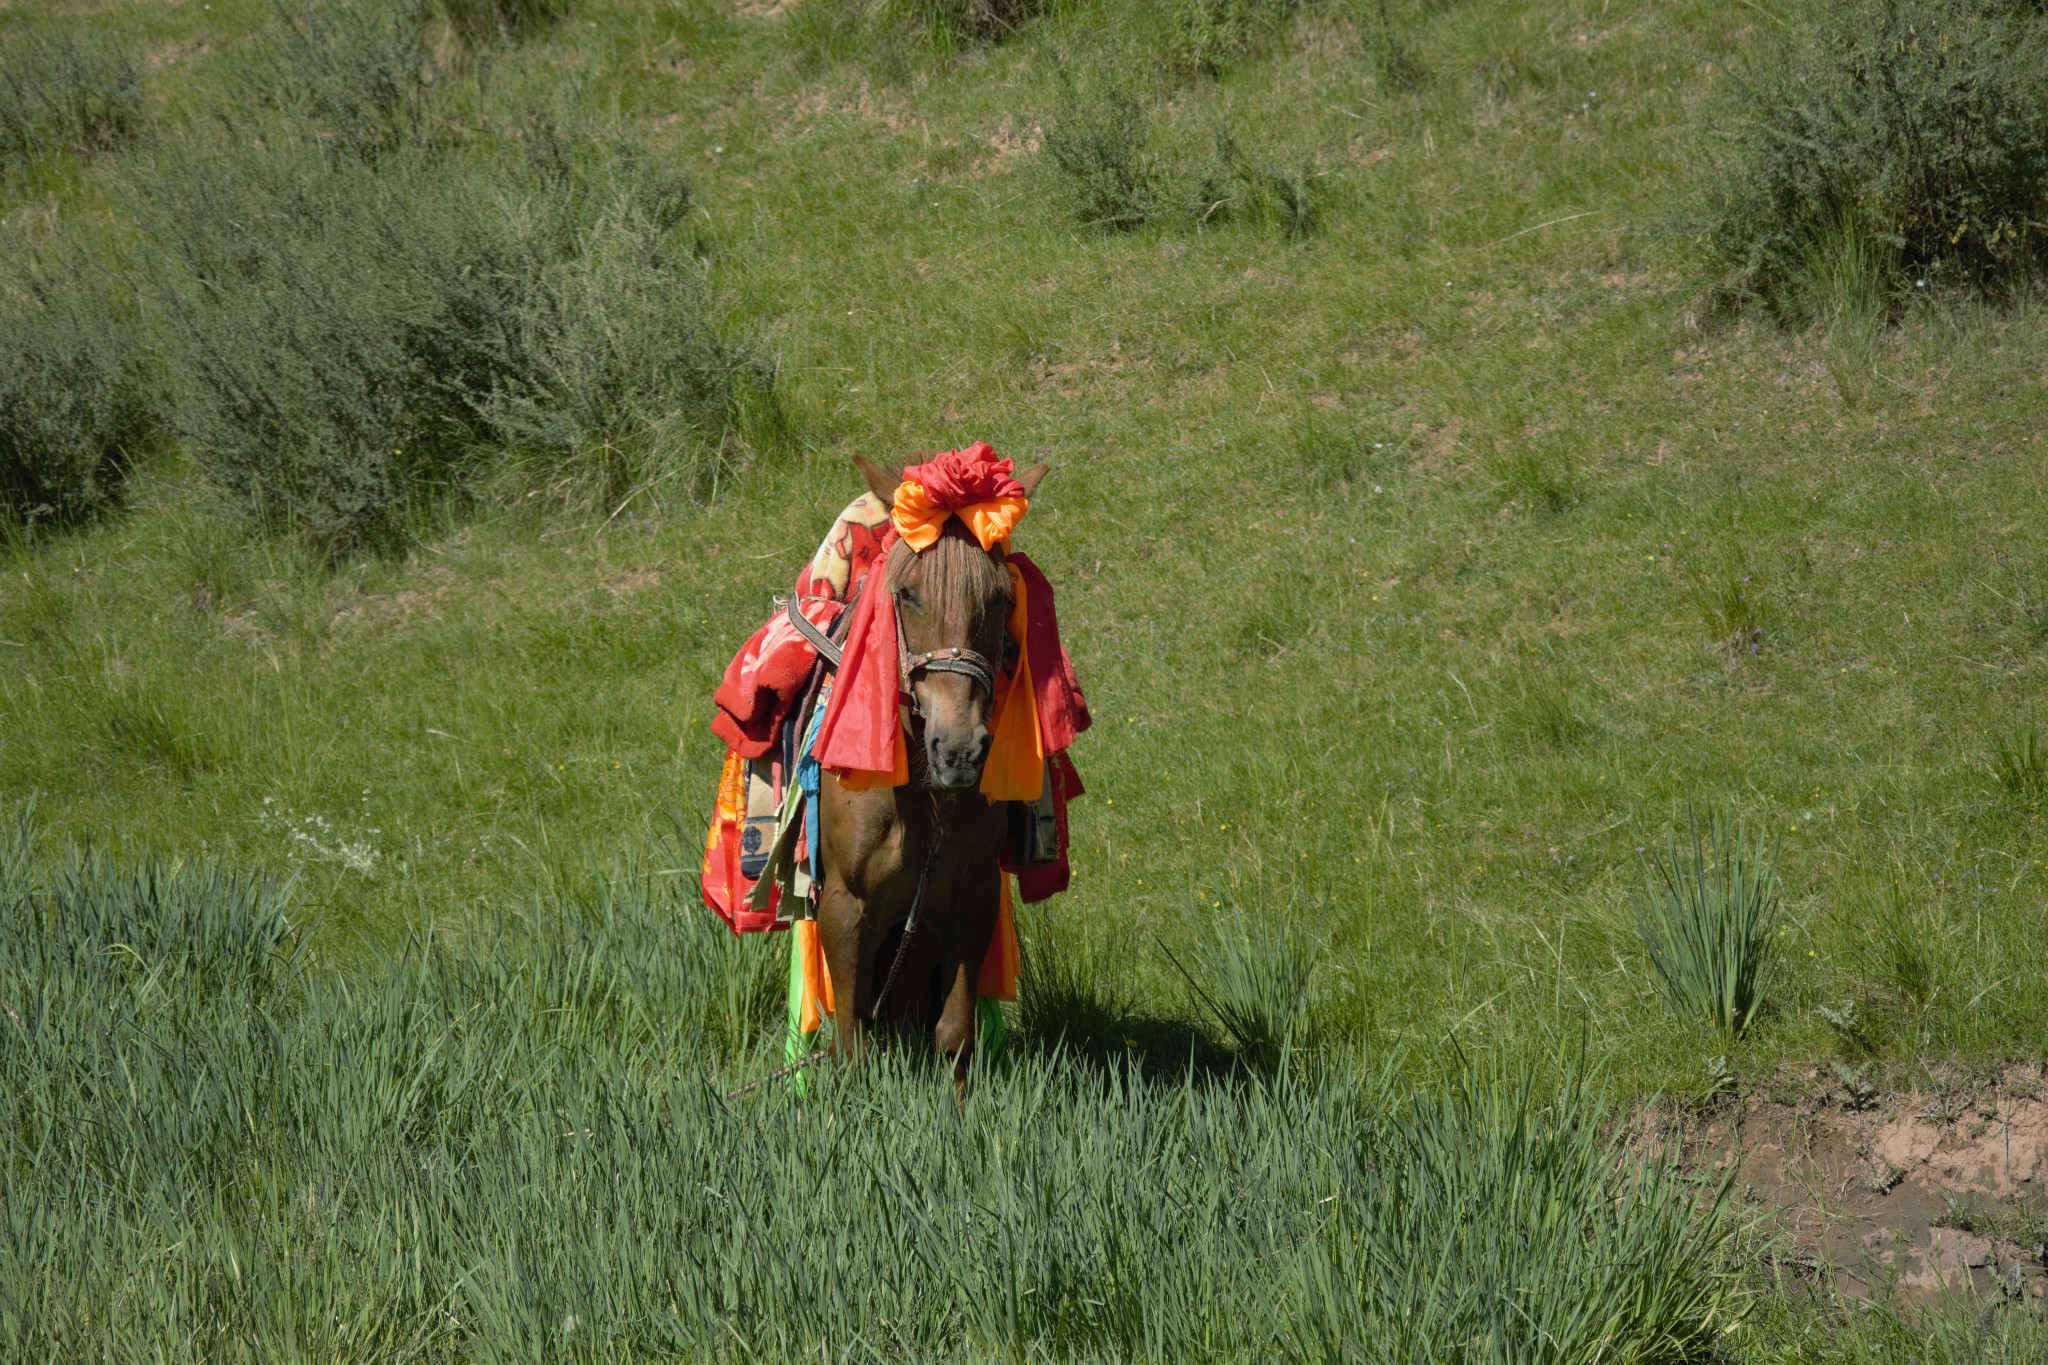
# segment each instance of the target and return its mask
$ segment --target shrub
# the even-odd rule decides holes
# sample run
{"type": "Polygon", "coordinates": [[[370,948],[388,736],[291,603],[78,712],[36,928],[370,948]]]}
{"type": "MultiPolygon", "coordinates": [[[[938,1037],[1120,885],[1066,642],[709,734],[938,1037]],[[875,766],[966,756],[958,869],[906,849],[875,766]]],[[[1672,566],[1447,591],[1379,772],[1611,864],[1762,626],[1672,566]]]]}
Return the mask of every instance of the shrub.
{"type": "Polygon", "coordinates": [[[364,157],[388,152],[413,139],[426,117],[430,56],[417,13],[390,5],[367,4],[313,8],[280,6],[276,25],[257,42],[236,80],[235,101],[220,113],[232,125],[241,122],[244,110],[267,111],[284,117],[294,128],[364,157]]]}
{"type": "Polygon", "coordinates": [[[143,126],[141,70],[125,49],[106,39],[70,32],[58,34],[12,32],[0,50],[0,173],[46,163],[62,155],[89,155],[123,146],[136,138],[143,126]]]}
{"type": "Polygon", "coordinates": [[[700,274],[678,229],[691,201],[686,183],[622,146],[536,122],[519,142],[466,149],[412,147],[369,163],[319,150],[242,150],[205,160],[168,160],[146,185],[144,214],[179,269],[163,286],[168,321],[179,343],[180,423],[202,470],[266,522],[297,527],[332,556],[391,539],[423,502],[472,494],[510,465],[579,483],[599,498],[655,482],[688,497],[708,496],[754,441],[775,434],[772,369],[725,342],[711,322],[700,274]]]}
{"type": "Polygon", "coordinates": [[[1665,853],[1648,858],[1646,885],[1635,901],[1635,920],[1661,992],[1676,1017],[1686,1024],[1706,1024],[1729,1036],[1746,1028],[1763,1002],[1774,941],[1772,926],[1780,890],[1763,833],[1751,844],[1742,823],[1732,826],[1717,814],[1705,839],[1695,818],[1688,821],[1689,837],[1683,846],[1673,830],[1665,853]]]}
{"type": "Polygon", "coordinates": [[[156,436],[163,419],[161,391],[144,353],[139,319],[87,282],[99,272],[95,265],[76,255],[16,265],[13,280],[0,280],[0,377],[0,519],[20,523],[73,521],[109,508],[118,501],[125,473],[156,436]]]}
{"type": "Polygon", "coordinates": [[[1756,297],[1787,320],[1803,322],[1833,309],[1828,273],[1856,279],[1871,267],[1837,261],[1843,241],[1866,244],[1870,262],[1896,267],[1915,280],[1946,277],[1980,287],[2041,264],[2043,200],[2048,194],[2048,29],[2037,7],[1998,0],[1829,0],[1817,25],[1782,35],[1733,85],[1741,104],[1722,186],[1710,200],[1706,243],[1736,293],[1756,297]]]}
{"type": "Polygon", "coordinates": [[[1103,84],[1093,99],[1084,98],[1071,83],[1065,89],[1061,114],[1046,127],[1044,150],[1079,222],[1103,231],[1133,231],[1152,224],[1200,228],[1232,223],[1277,228],[1290,239],[1310,236],[1320,227],[1323,197],[1314,176],[1281,174],[1251,160],[1226,126],[1217,128],[1208,163],[1154,154],[1149,119],[1142,105],[1112,80],[1103,84]]]}
{"type": "Polygon", "coordinates": [[[918,49],[949,55],[961,47],[1002,41],[1048,8],[1045,0],[801,0],[788,17],[788,31],[795,46],[814,59],[843,60],[878,58],[895,65],[918,49]]]}

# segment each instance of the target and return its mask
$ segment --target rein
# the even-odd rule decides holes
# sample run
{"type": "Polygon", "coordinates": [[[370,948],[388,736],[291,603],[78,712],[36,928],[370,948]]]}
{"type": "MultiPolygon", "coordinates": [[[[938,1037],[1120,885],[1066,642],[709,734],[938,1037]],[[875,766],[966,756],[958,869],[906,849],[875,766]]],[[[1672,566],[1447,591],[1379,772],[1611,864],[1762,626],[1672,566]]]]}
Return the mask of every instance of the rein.
{"type": "Polygon", "coordinates": [[[877,1020],[909,952],[920,923],[920,913],[928,891],[929,880],[939,854],[945,830],[944,816],[940,814],[936,819],[931,842],[924,861],[899,945],[888,974],[867,1014],[867,1022],[872,1023],[877,1020]]]}

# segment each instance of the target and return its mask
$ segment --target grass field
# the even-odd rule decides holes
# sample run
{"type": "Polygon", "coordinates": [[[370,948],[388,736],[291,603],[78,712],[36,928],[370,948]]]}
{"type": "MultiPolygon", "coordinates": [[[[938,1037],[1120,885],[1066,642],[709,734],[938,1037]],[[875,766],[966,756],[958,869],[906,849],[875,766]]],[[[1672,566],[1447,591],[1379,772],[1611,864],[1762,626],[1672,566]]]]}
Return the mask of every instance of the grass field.
{"type": "MultiPolygon", "coordinates": [[[[1328,1151],[1403,1140],[1341,1125],[1448,1103],[1468,1065],[1551,1083],[1589,1055],[1622,1107],[1659,1092],[1699,1104],[1797,1063],[1874,1060],[1885,1085],[2042,1057],[2048,1037],[2040,687],[2048,611],[2039,581],[2048,318],[2030,287],[1993,304],[1937,279],[1881,326],[1793,329],[1718,302],[1697,234],[1738,103],[1727,78],[1794,9],[1539,3],[1288,5],[1240,51],[1204,57],[1184,17],[1262,7],[1067,3],[1000,43],[918,41],[832,26],[833,6],[587,3],[517,47],[464,67],[441,35],[436,114],[466,129],[512,129],[528,104],[571,109],[688,179],[693,266],[721,336],[774,364],[779,427],[705,485],[525,471],[413,515],[401,548],[332,561],[289,534],[257,529],[203,476],[207,451],[169,437],[127,479],[126,509],[74,527],[12,532],[0,600],[0,792],[35,811],[38,867],[61,867],[71,842],[294,879],[299,1019],[336,1021],[416,996],[458,1014],[473,997],[402,984],[420,961],[558,962],[494,926],[615,895],[606,860],[631,854],[657,882],[688,862],[722,755],[706,728],[712,682],[858,486],[847,455],[889,459],[978,439],[1055,468],[1018,540],[1049,573],[1097,727],[1081,741],[1074,889],[1027,925],[1059,1007],[1084,1062],[1045,1059],[1046,1032],[975,1110],[997,1135],[1029,1093],[1055,1096],[1057,1134],[1115,1145],[1098,1059],[1129,1055],[1190,1151],[1228,1151],[1241,1131],[1329,1123],[1328,1151]],[[1630,909],[1643,864],[1688,812],[1732,811],[1771,839],[1783,897],[1757,1020],[1732,1040],[1680,1023],[1662,1005],[1630,909]],[[1236,921],[1294,926],[1314,943],[1313,1040],[1340,1076],[1279,1097],[1227,1085],[1232,1045],[1161,951],[1236,921]],[[1046,149],[1112,123],[1121,99],[1144,130],[1152,209],[1134,231],[1105,230],[1046,149]]],[[[59,155],[5,180],[5,241],[103,252],[112,289],[150,292],[138,183],[211,138],[275,12],[251,0],[145,8],[45,1],[0,10],[0,41],[87,22],[137,54],[145,131],[124,148],[59,155]]],[[[1202,1327],[1192,1291],[1164,1329],[1019,1318],[993,1306],[985,1273],[938,1309],[848,1303],[802,1321],[727,1302],[732,1354],[854,1349],[849,1323],[903,1321],[902,1351],[1172,1357],[1364,1351],[1369,1320],[1310,1330],[1295,1309],[1202,1327]]],[[[655,1124],[681,1062],[736,1083],[773,1040],[703,1059],[685,983],[647,987],[652,1021],[588,1024],[603,1065],[548,1053],[549,1092],[465,1148],[464,1180],[541,1159],[540,1121],[617,1081],[655,1124]]],[[[422,1353],[698,1355],[729,1346],[631,1325],[594,1345],[566,1334],[575,1302],[453,1308],[458,1262],[501,1234],[447,1224],[434,1270],[375,1321],[554,1322],[560,1339],[450,1329],[422,1353]]],[[[2010,1358],[2040,1346],[2015,1323],[1987,1336],[1867,1318],[1845,1333],[1766,1287],[1755,1324],[1715,1349],[1772,1359],[2010,1358]]],[[[180,1337],[191,1359],[327,1354],[328,1325],[227,1315],[217,1338],[180,1337]]],[[[791,1110],[675,1120],[796,1161],[791,1110]]],[[[1269,1259],[1308,1234],[1262,1230],[1228,1272],[1307,1286],[1336,1261],[1269,1259]]],[[[1211,1234],[1160,1221],[1131,1285],[1213,1275],[1171,1247],[1211,1234]]],[[[1330,1169],[1250,1163],[1282,1207],[1330,1169]]],[[[239,1223],[105,1206],[110,1230],[239,1223]]],[[[780,944],[744,942],[683,958],[756,972],[780,944]]],[[[535,1174],[534,1203],[491,1206],[508,1228],[575,1196],[535,1174]]],[[[697,1226],[672,1191],[633,1256],[697,1226]]],[[[632,1143],[624,1127],[587,1179],[616,1192],[632,1143]]],[[[396,1231],[389,1256],[334,1275],[388,1279],[409,1253],[396,1231]]],[[[15,1339],[44,1350],[102,1339],[81,1325],[15,1339]]],[[[518,1283],[609,1277],[602,1257],[518,1283]]],[[[341,1151],[279,1159],[292,1187],[341,1151]]],[[[420,1175],[420,1210],[466,1198],[420,1175]]],[[[255,1170],[256,1150],[229,1144],[214,1169],[255,1170]]],[[[139,1261],[81,1232],[74,1254],[139,1261]]],[[[420,1133],[468,1121],[434,1099],[420,1133]]],[[[882,1112],[859,1080],[840,1116],[882,1112]]],[[[831,1217],[793,1210],[792,1240],[831,1217]]]]}

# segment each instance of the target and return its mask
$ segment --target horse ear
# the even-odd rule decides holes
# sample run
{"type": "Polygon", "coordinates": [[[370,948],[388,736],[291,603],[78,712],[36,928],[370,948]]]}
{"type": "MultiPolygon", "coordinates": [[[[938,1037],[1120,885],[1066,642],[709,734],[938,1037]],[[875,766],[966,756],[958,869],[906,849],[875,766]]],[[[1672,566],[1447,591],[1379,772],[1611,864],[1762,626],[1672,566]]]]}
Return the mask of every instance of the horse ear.
{"type": "Polygon", "coordinates": [[[890,473],[866,459],[856,455],[853,459],[869,489],[886,507],[893,504],[895,491],[901,482],[900,475],[890,473]]]}
{"type": "Polygon", "coordinates": [[[1050,471],[1051,466],[1047,463],[1041,463],[1015,476],[1022,488],[1027,501],[1034,496],[1038,487],[1043,479],[1050,471]]]}

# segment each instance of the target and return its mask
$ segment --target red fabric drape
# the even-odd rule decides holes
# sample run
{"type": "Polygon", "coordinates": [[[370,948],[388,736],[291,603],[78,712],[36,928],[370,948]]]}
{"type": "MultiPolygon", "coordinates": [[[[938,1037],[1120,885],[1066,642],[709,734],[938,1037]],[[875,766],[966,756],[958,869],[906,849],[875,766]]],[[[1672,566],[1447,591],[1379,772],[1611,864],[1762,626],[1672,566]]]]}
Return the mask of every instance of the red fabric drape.
{"type": "Polygon", "coordinates": [[[833,692],[814,750],[822,767],[844,773],[857,771],[891,773],[897,768],[899,656],[893,602],[880,559],[855,606],[833,692]]]}
{"type": "Polygon", "coordinates": [[[1012,553],[1007,561],[1021,572],[1026,585],[1029,610],[1026,639],[1045,753],[1055,753],[1068,747],[1076,735],[1088,729],[1092,721],[1075,676],[1073,666],[1060,641],[1053,590],[1047,578],[1026,555],[1012,553]]]}

